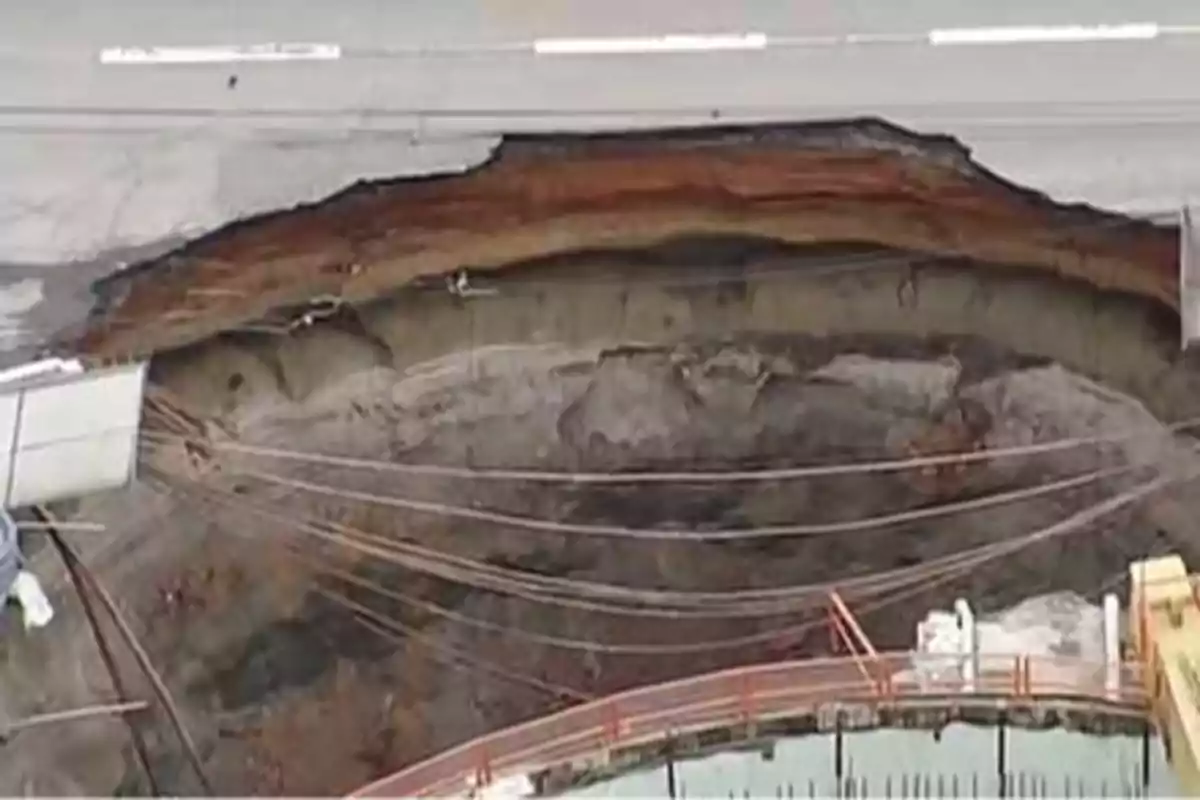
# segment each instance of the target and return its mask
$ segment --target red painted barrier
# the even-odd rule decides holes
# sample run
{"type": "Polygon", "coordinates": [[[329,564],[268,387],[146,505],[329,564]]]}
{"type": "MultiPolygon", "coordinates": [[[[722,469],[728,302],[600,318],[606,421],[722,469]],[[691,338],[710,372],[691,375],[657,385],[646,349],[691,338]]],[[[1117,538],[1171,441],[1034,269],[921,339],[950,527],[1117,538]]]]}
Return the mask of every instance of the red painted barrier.
{"type": "Polygon", "coordinates": [[[577,706],[532,721],[501,730],[446,751],[360,789],[352,797],[404,797],[461,794],[472,781],[488,780],[518,771],[528,773],[574,760],[598,759],[618,742],[622,747],[653,741],[684,732],[813,713],[821,705],[852,702],[887,709],[916,704],[964,708],[1043,704],[1069,705],[1140,717],[1148,714],[1140,664],[1122,665],[1121,691],[1115,696],[1106,696],[1103,665],[1071,658],[981,655],[978,674],[969,689],[957,675],[952,657],[927,656],[904,653],[880,653],[875,662],[882,674],[863,676],[860,661],[852,657],[771,663],[723,671],[637,689],[577,706]]]}

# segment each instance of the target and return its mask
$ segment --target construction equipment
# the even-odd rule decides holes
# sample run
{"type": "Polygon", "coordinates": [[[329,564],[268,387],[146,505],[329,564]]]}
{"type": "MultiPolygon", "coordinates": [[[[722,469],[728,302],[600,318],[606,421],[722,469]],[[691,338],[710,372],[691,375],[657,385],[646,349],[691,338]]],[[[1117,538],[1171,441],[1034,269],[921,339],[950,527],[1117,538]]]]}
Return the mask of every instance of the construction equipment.
{"type": "Polygon", "coordinates": [[[1200,602],[1197,597],[1195,576],[1189,574],[1180,556],[1172,555],[1134,563],[1130,566],[1131,598],[1129,610],[1131,644],[1143,666],[1150,709],[1169,763],[1177,776],[1181,790],[1188,796],[1200,796],[1200,602]]]}

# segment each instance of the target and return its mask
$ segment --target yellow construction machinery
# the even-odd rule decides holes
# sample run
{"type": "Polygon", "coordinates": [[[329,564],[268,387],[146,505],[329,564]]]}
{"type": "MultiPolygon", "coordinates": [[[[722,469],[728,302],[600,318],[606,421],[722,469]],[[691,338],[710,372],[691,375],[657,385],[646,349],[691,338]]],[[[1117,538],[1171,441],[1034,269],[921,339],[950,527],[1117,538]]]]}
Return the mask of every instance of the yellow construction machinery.
{"type": "Polygon", "coordinates": [[[1169,762],[1177,775],[1181,789],[1186,796],[1200,797],[1200,603],[1197,598],[1195,576],[1190,575],[1182,559],[1176,555],[1133,563],[1130,568],[1131,596],[1129,615],[1131,644],[1143,668],[1150,708],[1169,762]]]}

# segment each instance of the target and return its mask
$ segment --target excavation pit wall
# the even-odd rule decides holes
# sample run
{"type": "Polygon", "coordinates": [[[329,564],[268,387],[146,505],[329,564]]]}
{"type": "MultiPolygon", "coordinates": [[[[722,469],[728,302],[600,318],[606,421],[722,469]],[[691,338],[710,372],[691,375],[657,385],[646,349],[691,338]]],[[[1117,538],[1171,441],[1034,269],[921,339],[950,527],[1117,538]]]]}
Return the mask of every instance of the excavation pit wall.
{"type": "MultiPolygon", "coordinates": [[[[1167,320],[1144,303],[1014,271],[992,270],[981,286],[977,270],[920,258],[919,303],[901,292],[912,271],[897,253],[866,253],[900,260],[888,267],[827,273],[812,269],[832,254],[759,262],[762,277],[678,287],[670,264],[610,283],[623,269],[620,256],[589,257],[536,288],[537,270],[492,282],[497,294],[460,301],[443,291],[419,290],[362,308],[352,324],[324,323],[292,337],[240,333],[158,360],[154,376],[200,416],[220,416],[242,442],[384,460],[572,470],[752,467],[899,456],[936,423],[953,380],[949,353],[962,365],[958,393],[988,409],[990,447],[1137,429],[1149,438],[974,469],[943,498],[960,499],[1133,461],[1170,465],[1190,462],[1185,443],[1173,441],[1157,420],[1187,417],[1195,379],[1175,354],[1167,320]]],[[[476,525],[267,486],[244,473],[251,469],[359,491],[563,520],[679,529],[849,519],[931,504],[940,498],[908,476],[850,476],[752,487],[596,489],[470,483],[269,460],[219,449],[221,431],[204,479],[287,513],[308,513],[381,536],[398,537],[514,568],[634,586],[711,590],[812,582],[916,564],[1050,524],[1130,483],[1127,476],[1058,497],[849,536],[712,543],[634,542],[476,525]]],[[[397,648],[309,589],[312,572],[249,541],[306,543],[319,561],[332,558],[293,527],[234,511],[204,508],[211,542],[230,542],[242,574],[239,626],[211,615],[212,640],[176,637],[162,649],[179,662],[175,680],[214,715],[254,729],[303,730],[303,739],[275,733],[283,787],[342,789],[315,772],[316,752],[362,780],[474,735],[571,701],[568,697],[442,667],[416,642],[397,648]],[[344,722],[325,726],[295,722],[335,703],[344,722]],[[251,708],[290,708],[263,721],[251,708]],[[377,748],[366,766],[352,755],[366,746],[377,748]]],[[[913,595],[902,604],[862,616],[879,647],[907,647],[924,611],[967,595],[984,611],[1052,590],[1094,594],[1122,576],[1129,559],[1158,548],[1190,548],[1187,498],[1166,493],[1135,512],[1116,514],[1076,536],[1027,550],[970,576],[913,595]]],[[[598,694],[754,659],[822,652],[825,635],[792,642],[765,635],[760,645],[666,655],[589,655],[445,623],[340,581],[321,582],[452,646],[548,684],[598,694]]],[[[797,624],[795,616],[746,621],[659,622],[582,614],[470,591],[362,557],[331,560],[351,573],[479,618],[575,640],[687,646],[797,624]]],[[[187,456],[178,446],[161,448],[149,461],[188,486],[187,456]]],[[[692,263],[689,276],[728,273],[692,263]]],[[[187,504],[175,513],[187,519],[202,512],[187,504]]]]}
{"type": "MultiPolygon", "coordinates": [[[[142,482],[127,494],[87,500],[72,512],[121,532],[80,546],[130,612],[180,700],[219,788],[230,793],[337,794],[460,741],[572,701],[570,696],[454,667],[411,635],[382,637],[321,591],[352,599],[443,645],[542,683],[595,695],[752,660],[820,653],[825,637],[782,640],[766,632],[799,620],[640,621],[554,609],[453,586],[308,537],[297,522],[253,514],[234,500],[323,519],[524,570],[639,587],[714,590],[823,581],[916,564],[1050,524],[1130,483],[1129,474],[1058,497],[855,535],[702,543],[529,533],[268,485],[250,470],[363,492],[568,521],[677,529],[850,519],[1012,488],[1129,461],[1173,468],[1192,464],[1189,449],[1161,426],[1200,413],[1199,375],[1177,349],[1173,231],[1084,209],[1063,209],[985,174],[958,145],[871,123],[757,137],[742,131],[681,138],[666,159],[662,136],[518,142],[465,176],[357,187],[324,203],[239,224],[105,283],[105,300],[81,341],[93,354],[117,358],[157,350],[152,378],[197,419],[212,448],[147,436],[142,482]],[[944,485],[892,474],[746,486],[590,488],[471,483],[258,458],[219,447],[223,440],[392,461],[576,470],[742,468],[903,456],[914,443],[936,450],[963,443],[949,415],[965,406],[986,411],[978,442],[994,447],[1109,431],[1145,431],[1136,441],[974,468],[944,485]],[[571,639],[682,647],[763,632],[760,644],[661,655],[595,654],[471,630],[328,575],[328,566],[474,617],[571,639]],[[351,301],[339,313],[287,332],[311,300],[335,292],[351,301]],[[483,295],[458,299],[446,291],[443,275],[465,265],[483,295]],[[213,507],[204,486],[228,493],[213,507]]],[[[862,617],[880,647],[909,647],[917,619],[963,594],[984,612],[1048,590],[1094,594],[1146,551],[1195,551],[1193,499],[1170,491],[1066,540],[1050,542],[862,617]]],[[[118,728],[85,727],[55,740],[24,738],[10,746],[6,792],[99,793],[135,785],[118,728]]],[[[13,697],[14,708],[85,698],[103,677],[75,611],[47,639],[7,652],[6,674],[46,690],[13,697]]],[[[167,736],[155,738],[156,757],[180,794],[196,791],[167,736]]]]}
{"type": "Polygon", "coordinates": [[[462,172],[359,183],[325,200],[239,222],[97,283],[100,302],[86,330],[71,343],[97,356],[126,357],[178,347],[319,297],[362,303],[424,279],[437,282],[462,267],[484,273],[535,259],[595,248],[639,249],[684,236],[755,237],[798,245],[851,241],[973,259],[978,263],[1008,263],[1177,306],[1179,236],[1174,209],[1155,224],[1079,205],[1067,206],[1009,182],[974,161],[967,146],[948,137],[919,134],[870,118],[799,125],[771,125],[611,134],[506,137],[486,162],[462,172]]]}

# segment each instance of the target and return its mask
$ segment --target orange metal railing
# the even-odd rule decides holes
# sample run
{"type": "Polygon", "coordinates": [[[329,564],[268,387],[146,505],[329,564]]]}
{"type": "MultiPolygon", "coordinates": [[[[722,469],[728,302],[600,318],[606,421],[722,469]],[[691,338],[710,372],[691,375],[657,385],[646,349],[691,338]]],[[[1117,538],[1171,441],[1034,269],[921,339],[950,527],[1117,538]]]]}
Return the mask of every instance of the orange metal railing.
{"type": "Polygon", "coordinates": [[[773,663],[723,671],[638,689],[590,702],[488,735],[459,746],[361,789],[354,797],[461,794],[470,782],[479,785],[519,769],[526,774],[567,762],[601,758],[615,747],[651,742],[689,731],[743,724],[809,713],[819,706],[836,703],[868,704],[877,708],[923,705],[964,708],[1051,702],[1102,709],[1108,713],[1144,716],[1148,710],[1140,664],[1123,664],[1119,691],[1106,693],[1104,665],[1069,658],[983,655],[969,690],[957,675],[957,660],[917,653],[872,653],[873,669],[863,674],[861,656],[773,663]]]}
{"type": "Polygon", "coordinates": [[[891,695],[891,671],[885,663],[881,661],[877,651],[850,608],[835,590],[829,593],[829,625],[832,637],[833,652],[837,653],[843,647],[855,661],[861,674],[867,682],[876,684],[878,693],[886,697],[891,695]]]}

